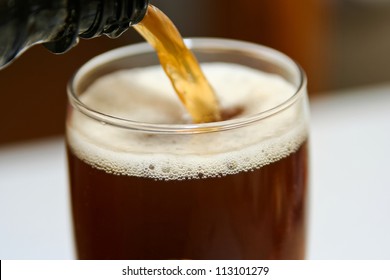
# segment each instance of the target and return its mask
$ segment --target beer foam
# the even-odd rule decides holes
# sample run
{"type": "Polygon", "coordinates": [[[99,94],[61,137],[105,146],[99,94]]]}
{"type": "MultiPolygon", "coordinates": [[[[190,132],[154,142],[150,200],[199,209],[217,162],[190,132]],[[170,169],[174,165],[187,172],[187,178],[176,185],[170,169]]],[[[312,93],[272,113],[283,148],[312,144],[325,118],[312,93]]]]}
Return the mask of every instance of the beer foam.
{"type": "MultiPolygon", "coordinates": [[[[253,124],[230,130],[199,134],[172,135],[144,133],[116,127],[94,120],[75,110],[67,122],[67,139],[70,147],[77,157],[96,168],[115,174],[152,178],[162,180],[179,180],[193,178],[217,177],[256,169],[285,157],[297,150],[307,137],[307,124],[303,114],[304,107],[302,100],[284,110],[253,124]]],[[[166,124],[188,123],[189,117],[177,97],[167,77],[159,66],[152,66],[143,68],[119,71],[99,78],[80,97],[81,101],[92,109],[108,115],[140,122],[166,124]]],[[[249,116],[271,109],[285,101],[295,93],[295,88],[281,77],[239,65],[222,63],[201,64],[203,71],[216,92],[222,108],[230,108],[237,107],[244,108],[243,114],[237,117],[249,116]]]]}

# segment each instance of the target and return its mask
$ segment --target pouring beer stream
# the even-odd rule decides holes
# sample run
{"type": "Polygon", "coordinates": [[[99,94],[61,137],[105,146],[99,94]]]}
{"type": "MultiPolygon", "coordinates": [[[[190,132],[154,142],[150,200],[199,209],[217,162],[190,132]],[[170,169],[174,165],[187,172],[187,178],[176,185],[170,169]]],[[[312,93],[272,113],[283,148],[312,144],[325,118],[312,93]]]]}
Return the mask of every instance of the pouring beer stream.
{"type": "Polygon", "coordinates": [[[218,101],[214,91],[204,75],[194,54],[186,47],[182,38],[175,26],[167,16],[157,8],[152,5],[149,5],[145,16],[141,22],[133,26],[154,48],[159,58],[160,63],[171,82],[178,96],[192,118],[193,122],[198,123],[212,122],[221,120],[221,115],[218,101]]]}

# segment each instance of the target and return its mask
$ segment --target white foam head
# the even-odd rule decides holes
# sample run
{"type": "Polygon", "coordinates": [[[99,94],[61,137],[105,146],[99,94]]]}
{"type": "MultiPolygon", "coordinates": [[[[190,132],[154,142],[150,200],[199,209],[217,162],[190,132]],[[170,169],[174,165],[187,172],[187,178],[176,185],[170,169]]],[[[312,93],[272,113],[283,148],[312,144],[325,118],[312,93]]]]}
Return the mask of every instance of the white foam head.
{"type": "MultiPolygon", "coordinates": [[[[298,100],[292,105],[280,112],[254,123],[239,128],[211,133],[171,135],[146,133],[111,126],[92,119],[75,110],[67,125],[68,142],[72,150],[79,158],[95,167],[110,173],[167,180],[219,176],[255,169],[280,159],[297,150],[307,136],[307,124],[302,100],[298,100]]],[[[169,124],[186,123],[189,118],[174,92],[167,78],[159,66],[153,66],[116,72],[100,78],[91,85],[81,97],[82,102],[91,108],[105,114],[140,122],[169,124]]],[[[215,90],[223,108],[239,107],[244,108],[243,114],[249,116],[272,109],[290,98],[296,91],[295,87],[276,75],[267,74],[244,66],[221,63],[202,64],[203,71],[215,90]]]]}

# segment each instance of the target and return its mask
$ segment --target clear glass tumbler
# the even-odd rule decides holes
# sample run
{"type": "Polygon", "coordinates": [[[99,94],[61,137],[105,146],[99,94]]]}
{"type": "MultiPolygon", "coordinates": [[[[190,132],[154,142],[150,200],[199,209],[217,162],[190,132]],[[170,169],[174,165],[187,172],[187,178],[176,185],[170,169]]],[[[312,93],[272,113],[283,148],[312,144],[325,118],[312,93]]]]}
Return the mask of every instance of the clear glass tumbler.
{"type": "Polygon", "coordinates": [[[166,87],[159,84],[164,78],[158,66],[158,59],[150,46],[143,43],[117,49],[94,58],[79,69],[68,85],[69,102],[67,114],[67,144],[74,229],[78,258],[83,259],[301,259],[305,257],[306,205],[308,182],[308,106],[305,74],[295,62],[280,52],[260,45],[227,39],[199,38],[186,40],[187,45],[194,52],[219,96],[227,120],[196,125],[185,121],[175,123],[175,119],[185,119],[182,107],[173,97],[167,101],[161,96],[152,95],[166,87]],[[151,69],[151,65],[157,65],[149,74],[141,75],[142,69],[151,69]],[[159,116],[158,121],[149,121],[152,114],[159,116]],[[224,97],[224,91],[231,91],[229,99],[224,97]],[[232,68],[225,74],[224,67],[232,68]],[[103,80],[110,75],[112,80],[103,80]]]}

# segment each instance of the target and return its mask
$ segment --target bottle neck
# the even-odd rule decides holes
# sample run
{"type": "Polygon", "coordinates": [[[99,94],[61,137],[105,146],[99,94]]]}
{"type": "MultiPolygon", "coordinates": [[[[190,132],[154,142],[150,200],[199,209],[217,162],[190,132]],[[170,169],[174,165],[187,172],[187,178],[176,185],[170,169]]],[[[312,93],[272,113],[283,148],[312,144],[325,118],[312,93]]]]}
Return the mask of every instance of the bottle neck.
{"type": "Polygon", "coordinates": [[[92,38],[104,35],[114,38],[120,35],[132,25],[141,21],[146,13],[148,2],[150,0],[32,0],[28,1],[24,0],[14,0],[0,4],[0,67],[13,59],[29,47],[36,44],[41,43],[51,51],[55,53],[63,53],[69,49],[77,43],[78,37],[87,38],[92,38]]]}
{"type": "Polygon", "coordinates": [[[112,38],[116,38],[128,29],[129,25],[134,25],[142,20],[146,13],[149,0],[96,0],[94,1],[90,1],[89,6],[85,5],[81,7],[80,23],[80,28],[79,33],[81,38],[92,38],[104,34],[112,38]],[[92,11],[97,11],[94,13],[90,12],[92,11]]]}
{"type": "Polygon", "coordinates": [[[79,2],[81,0],[67,0],[68,16],[66,20],[65,28],[58,33],[57,37],[49,42],[44,44],[50,51],[57,53],[61,53],[66,51],[74,45],[79,37],[87,39],[97,37],[104,34],[112,38],[116,38],[129,28],[129,26],[137,23],[141,21],[146,13],[149,0],[92,0],[79,2]]]}
{"type": "Polygon", "coordinates": [[[66,1],[48,1],[40,0],[27,2],[24,0],[12,0],[14,1],[3,2],[0,7],[0,66],[10,61],[27,48],[32,45],[50,40],[54,37],[53,34],[59,33],[67,17],[66,1]]]}

